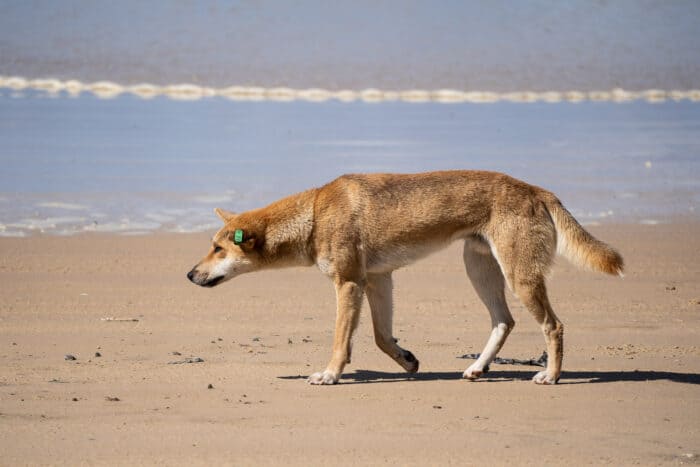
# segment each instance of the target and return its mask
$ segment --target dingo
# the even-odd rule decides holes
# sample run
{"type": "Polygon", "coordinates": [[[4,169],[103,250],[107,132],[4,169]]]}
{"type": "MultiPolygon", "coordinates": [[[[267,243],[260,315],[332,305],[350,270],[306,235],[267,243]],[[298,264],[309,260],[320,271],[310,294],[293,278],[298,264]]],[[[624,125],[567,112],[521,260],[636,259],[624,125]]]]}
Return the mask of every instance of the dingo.
{"type": "Polygon", "coordinates": [[[604,273],[622,275],[623,260],[620,254],[585,231],[552,193],[499,173],[480,171],[445,171],[419,174],[388,174],[344,175],[324,186],[284,198],[264,208],[238,214],[215,209],[226,225],[213,236],[213,244],[207,256],[188,273],[188,279],[201,286],[212,287],[241,274],[261,269],[314,264],[334,282],[337,295],[337,314],[331,360],[325,370],[311,375],[307,381],[312,384],[336,384],[350,359],[352,334],[358,323],[363,296],[366,292],[370,306],[376,345],[410,373],[416,372],[420,364],[411,352],[400,347],[392,333],[392,272],[459,239],[465,243],[463,256],[468,276],[491,316],[492,330],[481,356],[462,374],[467,379],[478,379],[500,350],[515,324],[503,295],[506,284],[532,314],[542,328],[549,358],[546,369],[532,377],[537,384],[555,384],[560,377],[563,353],[563,326],[552,309],[546,293],[545,279],[557,251],[575,263],[604,273]]]}

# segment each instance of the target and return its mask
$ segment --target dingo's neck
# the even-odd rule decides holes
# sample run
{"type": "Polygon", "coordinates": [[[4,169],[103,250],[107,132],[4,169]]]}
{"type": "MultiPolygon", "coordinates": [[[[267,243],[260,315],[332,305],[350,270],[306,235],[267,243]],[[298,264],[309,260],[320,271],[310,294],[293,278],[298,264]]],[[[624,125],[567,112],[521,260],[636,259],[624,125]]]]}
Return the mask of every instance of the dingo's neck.
{"type": "Polygon", "coordinates": [[[264,254],[277,266],[290,266],[309,265],[313,264],[310,241],[314,223],[314,202],[317,190],[313,189],[290,196],[275,202],[259,211],[259,215],[266,220],[264,254]]]}

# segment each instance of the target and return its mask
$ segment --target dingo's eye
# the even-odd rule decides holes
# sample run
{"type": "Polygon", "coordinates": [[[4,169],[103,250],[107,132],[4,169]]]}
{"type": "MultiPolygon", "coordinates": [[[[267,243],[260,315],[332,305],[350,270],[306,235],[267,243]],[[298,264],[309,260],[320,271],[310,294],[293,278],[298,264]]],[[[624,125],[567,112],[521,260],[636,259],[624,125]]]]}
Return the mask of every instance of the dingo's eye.
{"type": "Polygon", "coordinates": [[[217,253],[218,253],[222,251],[224,249],[220,246],[216,245],[215,247],[214,245],[214,251],[212,252],[217,253]]]}

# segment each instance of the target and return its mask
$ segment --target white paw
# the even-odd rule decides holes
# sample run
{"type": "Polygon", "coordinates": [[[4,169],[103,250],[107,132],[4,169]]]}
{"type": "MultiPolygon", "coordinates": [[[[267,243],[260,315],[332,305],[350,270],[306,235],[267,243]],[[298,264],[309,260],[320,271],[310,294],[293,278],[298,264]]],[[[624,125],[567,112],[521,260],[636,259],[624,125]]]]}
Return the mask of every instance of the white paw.
{"type": "Polygon", "coordinates": [[[548,375],[546,370],[538,372],[533,378],[532,381],[537,384],[546,385],[553,385],[557,383],[558,378],[553,378],[548,375]]]}
{"type": "Polygon", "coordinates": [[[332,373],[327,370],[321,372],[317,372],[309,376],[307,380],[308,383],[314,385],[332,385],[338,383],[338,376],[332,373]]]}
{"type": "Polygon", "coordinates": [[[483,372],[483,368],[480,367],[475,364],[472,364],[471,366],[467,368],[463,374],[463,378],[471,380],[475,380],[482,376],[483,372]]]}

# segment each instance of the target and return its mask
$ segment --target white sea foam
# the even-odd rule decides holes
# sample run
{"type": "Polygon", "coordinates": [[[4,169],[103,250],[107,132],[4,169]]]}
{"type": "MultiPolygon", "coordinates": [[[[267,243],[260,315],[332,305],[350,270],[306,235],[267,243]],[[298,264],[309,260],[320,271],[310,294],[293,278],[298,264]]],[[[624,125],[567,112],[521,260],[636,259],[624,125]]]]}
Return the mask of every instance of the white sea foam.
{"type": "Polygon", "coordinates": [[[37,207],[53,208],[58,209],[77,211],[87,210],[89,207],[81,205],[70,203],[56,202],[41,202],[36,204],[37,207]]]}
{"type": "Polygon", "coordinates": [[[27,235],[24,231],[16,230],[0,230],[0,237],[15,238],[22,238],[27,236],[27,235]]]}
{"type": "Polygon", "coordinates": [[[159,229],[162,224],[158,222],[154,222],[140,221],[134,222],[128,219],[121,219],[120,221],[103,223],[96,223],[84,227],[84,231],[90,231],[112,233],[134,232],[141,231],[153,231],[159,229]]]}
{"type": "Polygon", "coordinates": [[[87,219],[83,217],[67,216],[61,217],[33,218],[25,218],[13,223],[6,225],[10,227],[17,229],[36,231],[42,232],[56,229],[59,225],[74,224],[83,224],[87,222],[87,219]]]}
{"type": "Polygon", "coordinates": [[[221,226],[221,222],[206,222],[208,223],[195,224],[197,225],[192,224],[178,225],[174,227],[166,230],[171,233],[196,233],[208,231],[218,230],[221,226]]]}
{"type": "Polygon", "coordinates": [[[652,89],[635,91],[622,89],[584,91],[572,90],[562,92],[553,90],[540,92],[523,91],[501,92],[449,89],[427,90],[423,89],[387,90],[372,88],[361,90],[331,90],[319,88],[309,88],[295,89],[286,87],[232,86],[217,88],[186,83],[159,85],[144,83],[129,86],[110,81],[86,83],[76,80],[62,81],[50,78],[29,79],[16,76],[0,76],[0,88],[7,88],[17,91],[29,90],[42,91],[52,95],[62,91],[75,95],[85,92],[91,93],[100,98],[110,99],[127,93],[145,99],[162,96],[178,100],[196,100],[218,96],[237,101],[292,101],[325,102],[331,100],[346,102],[361,100],[367,102],[383,102],[399,100],[412,103],[436,102],[441,103],[493,103],[502,101],[523,103],[540,102],[555,103],[563,101],[578,102],[587,100],[599,102],[627,102],[639,100],[655,103],[670,99],[676,101],[686,100],[700,102],[700,89],[671,90],[652,89]]]}
{"type": "Polygon", "coordinates": [[[162,214],[154,213],[148,213],[144,215],[145,218],[151,221],[157,222],[161,224],[175,221],[175,217],[162,214]]]}

